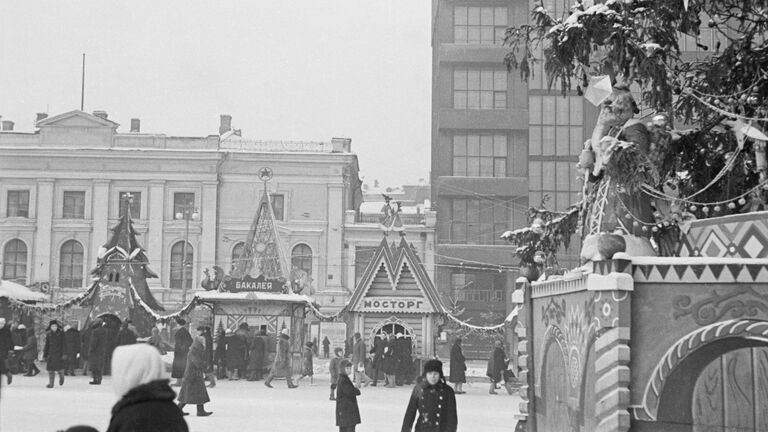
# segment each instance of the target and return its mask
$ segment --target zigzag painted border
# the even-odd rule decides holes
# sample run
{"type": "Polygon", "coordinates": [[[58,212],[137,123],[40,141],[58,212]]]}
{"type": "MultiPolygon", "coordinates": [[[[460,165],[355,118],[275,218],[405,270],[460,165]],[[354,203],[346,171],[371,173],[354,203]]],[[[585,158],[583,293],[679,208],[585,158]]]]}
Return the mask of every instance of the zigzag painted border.
{"type": "Polygon", "coordinates": [[[636,282],[685,283],[768,283],[768,259],[705,258],[634,257],[632,261],[621,259],[592,262],[593,273],[603,275],[615,272],[631,274],[636,282]]]}

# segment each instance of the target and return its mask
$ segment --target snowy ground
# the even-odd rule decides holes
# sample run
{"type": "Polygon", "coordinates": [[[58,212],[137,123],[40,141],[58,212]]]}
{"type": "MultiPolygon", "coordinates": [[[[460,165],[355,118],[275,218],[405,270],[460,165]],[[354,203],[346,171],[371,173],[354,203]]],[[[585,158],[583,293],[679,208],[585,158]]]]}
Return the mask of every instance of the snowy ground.
{"type": "MultiPolygon", "coordinates": [[[[329,382],[327,377],[316,377],[314,386],[310,386],[308,379],[301,380],[299,389],[288,390],[284,380],[273,381],[274,389],[267,388],[260,382],[234,381],[220,381],[216,388],[208,390],[212,401],[205,408],[214,412],[211,417],[199,418],[192,415],[187,417],[191,432],[217,432],[247,430],[280,431],[335,431],[334,403],[328,400],[329,382]]],[[[110,410],[116,399],[112,391],[109,377],[105,377],[102,386],[88,386],[88,376],[67,377],[64,387],[46,388],[47,378],[44,372],[32,378],[16,375],[12,386],[3,385],[0,403],[0,432],[53,432],[77,424],[87,424],[105,432],[110,416],[110,410]]],[[[517,395],[511,396],[500,390],[498,395],[488,395],[488,385],[484,382],[465,384],[466,395],[457,395],[459,431],[513,431],[515,422],[514,417],[520,400],[517,395]]],[[[388,432],[399,430],[411,388],[403,387],[392,389],[380,387],[362,388],[362,395],[358,398],[362,421],[357,431],[388,432]]],[[[187,412],[194,413],[194,407],[187,407],[187,412]]]]}

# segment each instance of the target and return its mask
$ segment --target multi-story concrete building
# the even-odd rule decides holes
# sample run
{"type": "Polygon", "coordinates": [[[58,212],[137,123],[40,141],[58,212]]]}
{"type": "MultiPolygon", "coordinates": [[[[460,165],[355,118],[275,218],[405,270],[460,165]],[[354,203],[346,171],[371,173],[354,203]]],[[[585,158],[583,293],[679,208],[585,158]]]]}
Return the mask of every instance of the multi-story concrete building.
{"type": "MultiPolygon", "coordinates": [[[[498,238],[506,230],[526,226],[527,207],[539,205],[545,196],[550,197],[545,206],[551,210],[563,210],[576,200],[579,189],[575,164],[585,138],[584,101],[574,93],[563,97],[558,90],[547,91],[540,65],[535,68],[535,77],[526,84],[516,71],[508,73],[503,61],[508,49],[502,45],[506,28],[527,23],[533,3],[529,0],[434,0],[433,5],[432,42],[433,54],[432,117],[432,203],[437,212],[437,286],[450,294],[467,308],[467,316],[478,322],[482,313],[498,317],[509,309],[508,298],[513,288],[518,261],[514,255],[514,249],[498,238]]],[[[574,245],[569,252],[560,256],[563,264],[574,264],[579,245],[574,245]]]]}
{"type": "Polygon", "coordinates": [[[351,140],[334,138],[329,142],[269,142],[242,139],[231,127],[231,117],[223,115],[219,133],[205,137],[175,137],[140,132],[139,120],[132,120],[131,133],[117,133],[118,124],[110,120],[105,112],[74,111],[48,118],[41,114],[33,132],[0,131],[0,247],[3,278],[27,283],[48,282],[56,294],[78,291],[90,283],[89,271],[95,264],[99,248],[107,241],[109,229],[117,224],[120,213],[129,205],[136,230],[159,279],[149,281],[156,298],[166,305],[175,306],[181,299],[183,281],[191,292],[199,288],[204,269],[217,265],[228,271],[248,232],[265,188],[257,173],[261,167],[271,167],[275,176],[267,184],[292,265],[305,269],[312,277],[312,294],[320,304],[343,304],[350,291],[349,273],[343,268],[345,211],[358,211],[362,196],[356,155],[351,152],[351,140]],[[182,273],[184,237],[188,238],[186,275],[182,273]],[[128,193],[133,200],[120,199],[128,193]],[[179,215],[189,214],[189,222],[179,215]]]}

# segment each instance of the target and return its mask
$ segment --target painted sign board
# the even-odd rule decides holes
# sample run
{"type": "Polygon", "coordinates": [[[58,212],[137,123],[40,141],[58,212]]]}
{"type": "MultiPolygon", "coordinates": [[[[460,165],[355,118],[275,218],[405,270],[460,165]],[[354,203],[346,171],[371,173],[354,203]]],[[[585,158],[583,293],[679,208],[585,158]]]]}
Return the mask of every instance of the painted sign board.
{"type": "Polygon", "coordinates": [[[266,279],[263,275],[253,278],[247,275],[243,278],[232,278],[224,280],[224,291],[231,292],[265,292],[280,293],[284,291],[285,281],[278,279],[266,279]]]}
{"type": "Polygon", "coordinates": [[[428,313],[435,312],[426,299],[422,297],[364,297],[356,310],[360,312],[383,312],[428,313]]]}

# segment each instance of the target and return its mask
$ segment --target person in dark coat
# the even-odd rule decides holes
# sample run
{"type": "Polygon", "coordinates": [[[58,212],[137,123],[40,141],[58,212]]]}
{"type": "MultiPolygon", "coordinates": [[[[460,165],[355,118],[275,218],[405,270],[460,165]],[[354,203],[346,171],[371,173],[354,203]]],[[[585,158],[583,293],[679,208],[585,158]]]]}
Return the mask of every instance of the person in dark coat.
{"type": "Polygon", "coordinates": [[[192,337],[187,328],[188,326],[185,320],[179,318],[177,321],[180,327],[175,334],[174,341],[174,357],[172,365],[172,370],[171,377],[176,379],[176,382],[172,385],[180,386],[183,378],[187,362],[187,355],[191,345],[193,342],[192,337]]]}
{"type": "Polygon", "coordinates": [[[229,380],[238,380],[243,369],[243,365],[245,361],[247,346],[247,342],[245,336],[239,332],[229,333],[225,339],[226,343],[226,367],[228,372],[229,380]]]}
{"type": "Polygon", "coordinates": [[[113,351],[117,347],[119,328],[119,326],[116,321],[108,320],[104,322],[107,324],[105,328],[106,332],[106,344],[103,368],[103,375],[111,376],[111,360],[113,351]]]}
{"type": "Polygon", "coordinates": [[[314,385],[313,377],[314,373],[313,362],[313,357],[315,353],[313,347],[314,347],[313,342],[307,342],[305,345],[304,350],[302,354],[302,373],[298,379],[299,381],[308,375],[310,378],[310,385],[314,385]]]}
{"type": "MultiPolygon", "coordinates": [[[[34,376],[41,372],[35,363],[38,356],[38,346],[34,328],[30,328],[25,330],[27,333],[26,342],[22,349],[22,358],[28,369],[26,376],[34,376]]],[[[21,328],[22,324],[18,327],[21,328]]]]}
{"type": "Polygon", "coordinates": [[[349,339],[345,339],[344,357],[349,357],[352,355],[352,351],[354,343],[354,339],[355,338],[351,337],[349,339]]]}
{"type": "Polygon", "coordinates": [[[121,326],[117,336],[116,346],[121,346],[126,345],[135,344],[137,340],[136,334],[132,328],[131,321],[127,319],[121,326]]]}
{"type": "Polygon", "coordinates": [[[339,432],[354,432],[356,425],[361,423],[360,415],[356,397],[360,394],[360,390],[352,382],[349,377],[352,372],[352,364],[347,360],[342,360],[340,366],[338,380],[336,402],[336,424],[339,428],[339,432]]]}
{"type": "Polygon", "coordinates": [[[491,383],[490,384],[489,394],[496,394],[496,384],[501,381],[503,372],[507,369],[508,361],[502,347],[501,341],[497,340],[494,343],[495,348],[490,357],[488,363],[486,375],[490,378],[491,383]]]}
{"type": "Polygon", "coordinates": [[[95,385],[100,385],[102,381],[103,366],[107,348],[107,331],[105,326],[106,324],[100,320],[97,320],[94,324],[90,333],[88,344],[88,360],[92,375],[92,381],[88,384],[95,385]]]}
{"type": "Polygon", "coordinates": [[[353,346],[352,362],[353,364],[355,380],[355,385],[359,388],[361,384],[365,386],[369,385],[372,381],[365,372],[365,363],[367,352],[366,345],[362,338],[360,333],[356,332],[354,335],[355,342],[353,346]]]}
{"type": "Polygon", "coordinates": [[[413,430],[417,432],[455,432],[457,428],[457,416],[456,401],[454,391],[445,381],[442,369],[442,363],[438,360],[429,360],[424,367],[423,379],[414,387],[403,420],[401,432],[411,432],[415,420],[416,425],[413,430]]]}
{"type": "Polygon", "coordinates": [[[6,375],[7,383],[11,385],[13,376],[12,375],[8,363],[9,352],[13,350],[14,346],[13,337],[10,327],[6,322],[5,318],[0,317],[0,375],[6,375]]]}
{"type": "Polygon", "coordinates": [[[383,365],[383,369],[385,376],[386,387],[392,388],[396,386],[396,380],[395,373],[397,365],[397,361],[395,349],[395,342],[394,335],[389,335],[386,341],[384,342],[382,359],[383,365]]]}
{"type": "Polygon", "coordinates": [[[456,338],[450,353],[450,369],[449,382],[454,383],[455,387],[455,394],[462,394],[466,393],[462,389],[463,383],[466,383],[466,360],[463,354],[463,351],[461,347],[462,339],[460,338],[456,338]]]}
{"type": "Polygon", "coordinates": [[[80,333],[77,329],[65,324],[64,329],[64,333],[66,352],[66,361],[64,374],[66,375],[75,376],[75,371],[78,367],[78,355],[80,354],[81,346],[81,338],[80,333]]]}
{"type": "Polygon", "coordinates": [[[371,364],[373,376],[373,381],[371,386],[377,386],[378,378],[380,373],[383,369],[383,365],[384,343],[380,336],[375,336],[374,340],[373,345],[369,353],[373,355],[373,359],[371,364]]]}
{"type": "Polygon", "coordinates": [[[205,339],[200,335],[194,339],[194,340],[189,350],[187,358],[187,363],[181,388],[179,392],[179,408],[183,409],[188,404],[193,404],[197,405],[197,415],[202,417],[211,415],[213,412],[206,412],[203,405],[211,400],[210,399],[206,389],[204,377],[207,366],[205,347],[205,339]]]}
{"type": "Polygon", "coordinates": [[[410,374],[413,363],[412,354],[412,348],[411,339],[406,337],[401,333],[397,333],[396,344],[396,348],[395,352],[397,357],[396,384],[401,387],[406,381],[410,382],[410,374]]]}
{"type": "Polygon", "coordinates": [[[217,332],[216,341],[216,347],[214,353],[214,361],[216,365],[217,369],[217,378],[222,379],[226,378],[226,334],[222,326],[217,332]]]}
{"type": "Polygon", "coordinates": [[[206,362],[205,380],[210,382],[209,388],[212,388],[216,386],[216,377],[213,368],[214,362],[213,339],[211,332],[211,328],[207,326],[201,326],[197,328],[197,329],[205,340],[206,356],[206,362]]]}
{"type": "Polygon", "coordinates": [[[81,357],[83,361],[83,376],[87,376],[89,372],[89,367],[90,337],[93,330],[93,326],[84,329],[81,333],[81,357]]]}
{"type": "Polygon", "coordinates": [[[251,343],[251,335],[249,325],[244,322],[239,325],[238,329],[234,334],[239,337],[239,342],[242,343],[242,348],[239,361],[237,368],[237,378],[247,378],[247,369],[250,345],[251,343]]]}
{"type": "Polygon", "coordinates": [[[150,345],[155,347],[159,351],[161,355],[165,355],[169,350],[174,349],[164,341],[160,335],[160,331],[157,327],[153,326],[151,330],[151,334],[149,340],[146,342],[150,345]]]}
{"type": "Polygon", "coordinates": [[[343,358],[343,350],[340,346],[334,349],[334,358],[331,359],[329,363],[329,371],[331,379],[330,390],[330,400],[336,400],[335,393],[337,387],[339,374],[339,370],[341,363],[344,359],[343,358]]]}
{"type": "Polygon", "coordinates": [[[324,358],[328,359],[330,354],[330,341],[327,336],[325,336],[322,342],[324,358]]]}
{"type": "Polygon", "coordinates": [[[290,341],[289,330],[285,328],[281,330],[278,340],[274,362],[271,370],[264,383],[265,386],[272,388],[271,381],[276,377],[285,376],[288,388],[294,388],[299,387],[293,383],[291,373],[291,364],[290,341]]]}
{"type": "Polygon", "coordinates": [[[249,381],[257,381],[262,379],[264,367],[264,360],[266,349],[266,329],[261,329],[259,333],[255,335],[251,342],[247,368],[249,381]]]}
{"type": "Polygon", "coordinates": [[[112,360],[112,384],[119,401],[113,406],[111,419],[107,432],[188,432],[189,430],[182,412],[174,402],[176,395],[169,385],[164,364],[158,351],[148,344],[134,344],[116,347],[112,360]]]}
{"type": "Polygon", "coordinates": [[[54,388],[55,375],[58,371],[59,377],[59,386],[63,385],[64,381],[64,370],[66,366],[66,349],[64,332],[60,327],[57,321],[53,320],[49,322],[47,330],[43,356],[46,362],[46,370],[48,371],[49,381],[46,388],[54,388]]]}

